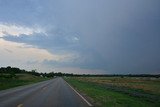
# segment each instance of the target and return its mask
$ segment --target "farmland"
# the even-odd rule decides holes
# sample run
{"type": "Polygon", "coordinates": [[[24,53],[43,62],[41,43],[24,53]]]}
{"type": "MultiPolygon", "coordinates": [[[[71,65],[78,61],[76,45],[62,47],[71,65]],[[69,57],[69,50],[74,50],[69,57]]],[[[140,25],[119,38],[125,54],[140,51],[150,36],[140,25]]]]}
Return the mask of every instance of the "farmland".
{"type": "Polygon", "coordinates": [[[25,85],[38,82],[46,80],[51,79],[55,76],[60,76],[63,74],[61,73],[52,73],[54,72],[46,73],[40,73],[35,71],[37,70],[27,71],[26,70],[14,67],[7,66],[9,67],[1,67],[0,70],[0,90],[8,89],[13,87],[22,86],[20,85],[25,85]]]}
{"type": "MultiPolygon", "coordinates": [[[[29,74],[15,74],[15,77],[13,78],[5,78],[3,77],[1,75],[0,80],[0,90],[2,90],[10,88],[19,86],[24,85],[30,84],[42,81],[47,80],[47,78],[40,77],[29,74]]],[[[5,77],[8,75],[6,74],[5,74],[5,77]]]]}
{"type": "Polygon", "coordinates": [[[99,107],[107,107],[105,106],[114,107],[159,107],[160,105],[160,80],[159,78],[145,77],[67,77],[69,78],[65,78],[70,84],[85,96],[89,96],[87,98],[95,105],[99,107]]]}

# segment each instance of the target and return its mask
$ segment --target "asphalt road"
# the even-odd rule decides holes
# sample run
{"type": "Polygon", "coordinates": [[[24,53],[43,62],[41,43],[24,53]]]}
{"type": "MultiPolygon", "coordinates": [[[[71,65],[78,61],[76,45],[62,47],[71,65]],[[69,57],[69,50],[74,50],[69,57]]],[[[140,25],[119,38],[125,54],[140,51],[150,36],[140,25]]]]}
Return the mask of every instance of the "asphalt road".
{"type": "Polygon", "coordinates": [[[56,78],[51,80],[38,83],[35,84],[18,87],[6,90],[0,91],[0,107],[88,107],[89,105],[84,100],[86,99],[81,98],[65,81],[61,78],[56,78]]]}

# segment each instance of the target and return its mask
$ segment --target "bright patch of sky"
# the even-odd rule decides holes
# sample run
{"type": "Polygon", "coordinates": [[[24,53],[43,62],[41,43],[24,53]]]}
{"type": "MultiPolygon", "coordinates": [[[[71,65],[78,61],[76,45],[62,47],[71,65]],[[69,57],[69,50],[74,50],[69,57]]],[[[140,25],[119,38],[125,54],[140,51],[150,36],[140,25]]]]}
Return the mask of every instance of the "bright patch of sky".
{"type": "Polygon", "coordinates": [[[30,35],[34,33],[44,33],[45,35],[45,31],[39,28],[31,28],[18,25],[13,24],[9,24],[5,23],[7,24],[0,23],[0,37],[7,36],[5,35],[19,36],[23,34],[28,35],[30,35]]]}
{"type": "Polygon", "coordinates": [[[24,43],[18,43],[2,40],[4,39],[0,39],[0,56],[1,66],[6,66],[8,64],[14,66],[22,67],[21,66],[21,65],[26,69],[39,69],[41,71],[39,68],[40,66],[36,68],[34,68],[34,64],[38,64],[44,66],[46,65],[42,65],[43,61],[46,60],[50,60],[58,62],[67,62],[74,59],[75,57],[74,55],[68,54],[62,54],[60,55],[51,53],[44,49],[35,48],[31,46],[23,44],[24,43]],[[23,66],[27,66],[32,65],[32,67],[30,68],[26,68],[23,66]]]}

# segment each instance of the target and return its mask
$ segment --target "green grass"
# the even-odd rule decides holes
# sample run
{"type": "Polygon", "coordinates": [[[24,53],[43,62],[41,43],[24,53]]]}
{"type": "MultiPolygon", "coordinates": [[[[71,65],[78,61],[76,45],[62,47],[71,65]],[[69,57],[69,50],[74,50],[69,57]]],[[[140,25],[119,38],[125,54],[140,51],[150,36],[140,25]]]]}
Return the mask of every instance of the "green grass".
{"type": "Polygon", "coordinates": [[[139,90],[140,92],[140,90],[145,92],[148,93],[153,94],[160,95],[160,78],[143,77],[123,77],[125,78],[117,77],[85,77],[87,78],[83,77],[79,77],[78,79],[84,81],[86,81],[94,83],[102,84],[108,86],[122,87],[125,88],[139,90]]]}
{"type": "Polygon", "coordinates": [[[158,100],[153,102],[149,101],[142,97],[137,97],[131,96],[128,94],[123,93],[108,89],[107,89],[101,85],[96,84],[91,82],[78,80],[77,78],[65,78],[71,85],[81,92],[86,94],[91,98],[92,98],[94,102],[93,102],[96,106],[103,107],[160,107],[160,102],[158,102],[159,98],[158,100]]]}
{"type": "Polygon", "coordinates": [[[33,75],[27,74],[17,74],[15,78],[2,78],[1,76],[0,81],[0,90],[9,89],[10,88],[19,86],[24,85],[30,84],[42,81],[47,80],[47,78],[39,77],[33,75]]]}

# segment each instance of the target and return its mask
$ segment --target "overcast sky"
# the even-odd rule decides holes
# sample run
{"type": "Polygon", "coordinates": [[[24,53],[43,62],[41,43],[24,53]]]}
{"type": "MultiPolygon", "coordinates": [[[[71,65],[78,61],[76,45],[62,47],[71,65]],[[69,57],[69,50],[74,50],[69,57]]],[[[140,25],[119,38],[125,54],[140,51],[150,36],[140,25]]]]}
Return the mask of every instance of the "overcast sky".
{"type": "Polygon", "coordinates": [[[125,73],[131,73],[135,74],[142,73],[160,73],[160,0],[0,0],[0,67],[11,66],[18,67],[29,70],[36,69],[40,72],[48,72],[53,71],[57,72],[82,73],[114,73],[118,74],[125,73]]]}

